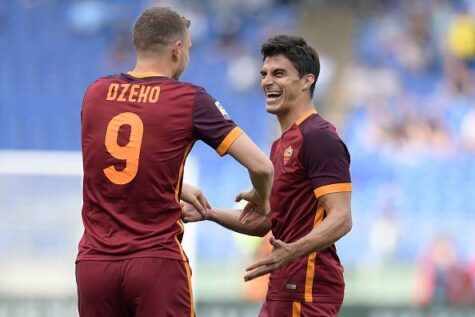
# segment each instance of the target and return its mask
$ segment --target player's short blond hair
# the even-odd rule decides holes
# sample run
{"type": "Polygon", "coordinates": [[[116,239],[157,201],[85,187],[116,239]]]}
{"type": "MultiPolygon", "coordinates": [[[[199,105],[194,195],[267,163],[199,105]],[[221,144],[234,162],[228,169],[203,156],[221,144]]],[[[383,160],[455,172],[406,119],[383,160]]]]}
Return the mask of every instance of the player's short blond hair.
{"type": "Polygon", "coordinates": [[[160,50],[174,41],[179,40],[183,40],[187,29],[190,25],[190,21],[180,15],[171,9],[166,7],[151,7],[143,12],[135,23],[134,30],[134,43],[135,47],[138,52],[151,52],[160,50]]]}

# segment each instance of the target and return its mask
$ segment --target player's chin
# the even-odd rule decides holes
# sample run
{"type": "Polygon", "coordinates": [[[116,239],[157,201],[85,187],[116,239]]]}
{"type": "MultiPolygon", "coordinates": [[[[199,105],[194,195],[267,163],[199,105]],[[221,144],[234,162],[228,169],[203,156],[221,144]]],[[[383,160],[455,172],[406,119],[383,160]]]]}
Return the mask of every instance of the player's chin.
{"type": "Polygon", "coordinates": [[[277,114],[278,113],[280,108],[280,103],[279,105],[271,104],[266,103],[266,112],[273,114],[277,114]]]}

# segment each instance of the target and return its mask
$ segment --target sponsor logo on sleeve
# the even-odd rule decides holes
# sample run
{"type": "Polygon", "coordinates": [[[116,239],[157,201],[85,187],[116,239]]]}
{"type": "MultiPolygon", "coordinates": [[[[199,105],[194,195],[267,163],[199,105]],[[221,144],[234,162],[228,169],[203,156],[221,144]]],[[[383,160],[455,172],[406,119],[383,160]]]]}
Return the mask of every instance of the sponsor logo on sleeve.
{"type": "Polygon", "coordinates": [[[218,109],[221,113],[225,119],[229,120],[231,119],[229,115],[225,109],[220,103],[219,101],[216,101],[215,104],[218,109]]]}

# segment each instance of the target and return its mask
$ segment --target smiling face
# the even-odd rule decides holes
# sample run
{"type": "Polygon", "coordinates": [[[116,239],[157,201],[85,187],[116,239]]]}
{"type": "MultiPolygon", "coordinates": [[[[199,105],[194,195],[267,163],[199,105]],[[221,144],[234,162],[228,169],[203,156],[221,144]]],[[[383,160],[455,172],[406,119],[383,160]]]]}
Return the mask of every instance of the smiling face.
{"type": "Polygon", "coordinates": [[[265,58],[261,71],[261,85],[266,96],[266,111],[273,114],[279,115],[283,115],[290,111],[293,105],[302,101],[303,93],[309,97],[308,91],[305,91],[305,77],[301,78],[297,70],[289,59],[282,55],[274,55],[265,58]]]}

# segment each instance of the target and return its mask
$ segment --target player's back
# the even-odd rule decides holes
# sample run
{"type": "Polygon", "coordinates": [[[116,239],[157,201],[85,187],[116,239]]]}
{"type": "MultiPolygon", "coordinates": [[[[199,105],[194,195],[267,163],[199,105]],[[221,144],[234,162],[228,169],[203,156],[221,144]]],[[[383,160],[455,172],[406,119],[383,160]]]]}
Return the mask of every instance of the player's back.
{"type": "Polygon", "coordinates": [[[195,140],[199,138],[213,146],[218,144],[235,125],[232,121],[221,117],[216,129],[222,131],[210,136],[200,132],[200,114],[204,118],[220,113],[218,109],[202,108],[215,101],[201,88],[157,75],[140,79],[127,74],[120,74],[99,79],[90,86],[83,100],[82,117],[82,143],[84,170],[84,191],[83,218],[85,232],[79,246],[78,260],[109,259],[112,255],[115,259],[135,257],[153,256],[185,260],[179,241],[184,230],[180,221],[182,211],[179,202],[184,162],[195,140]]]}

